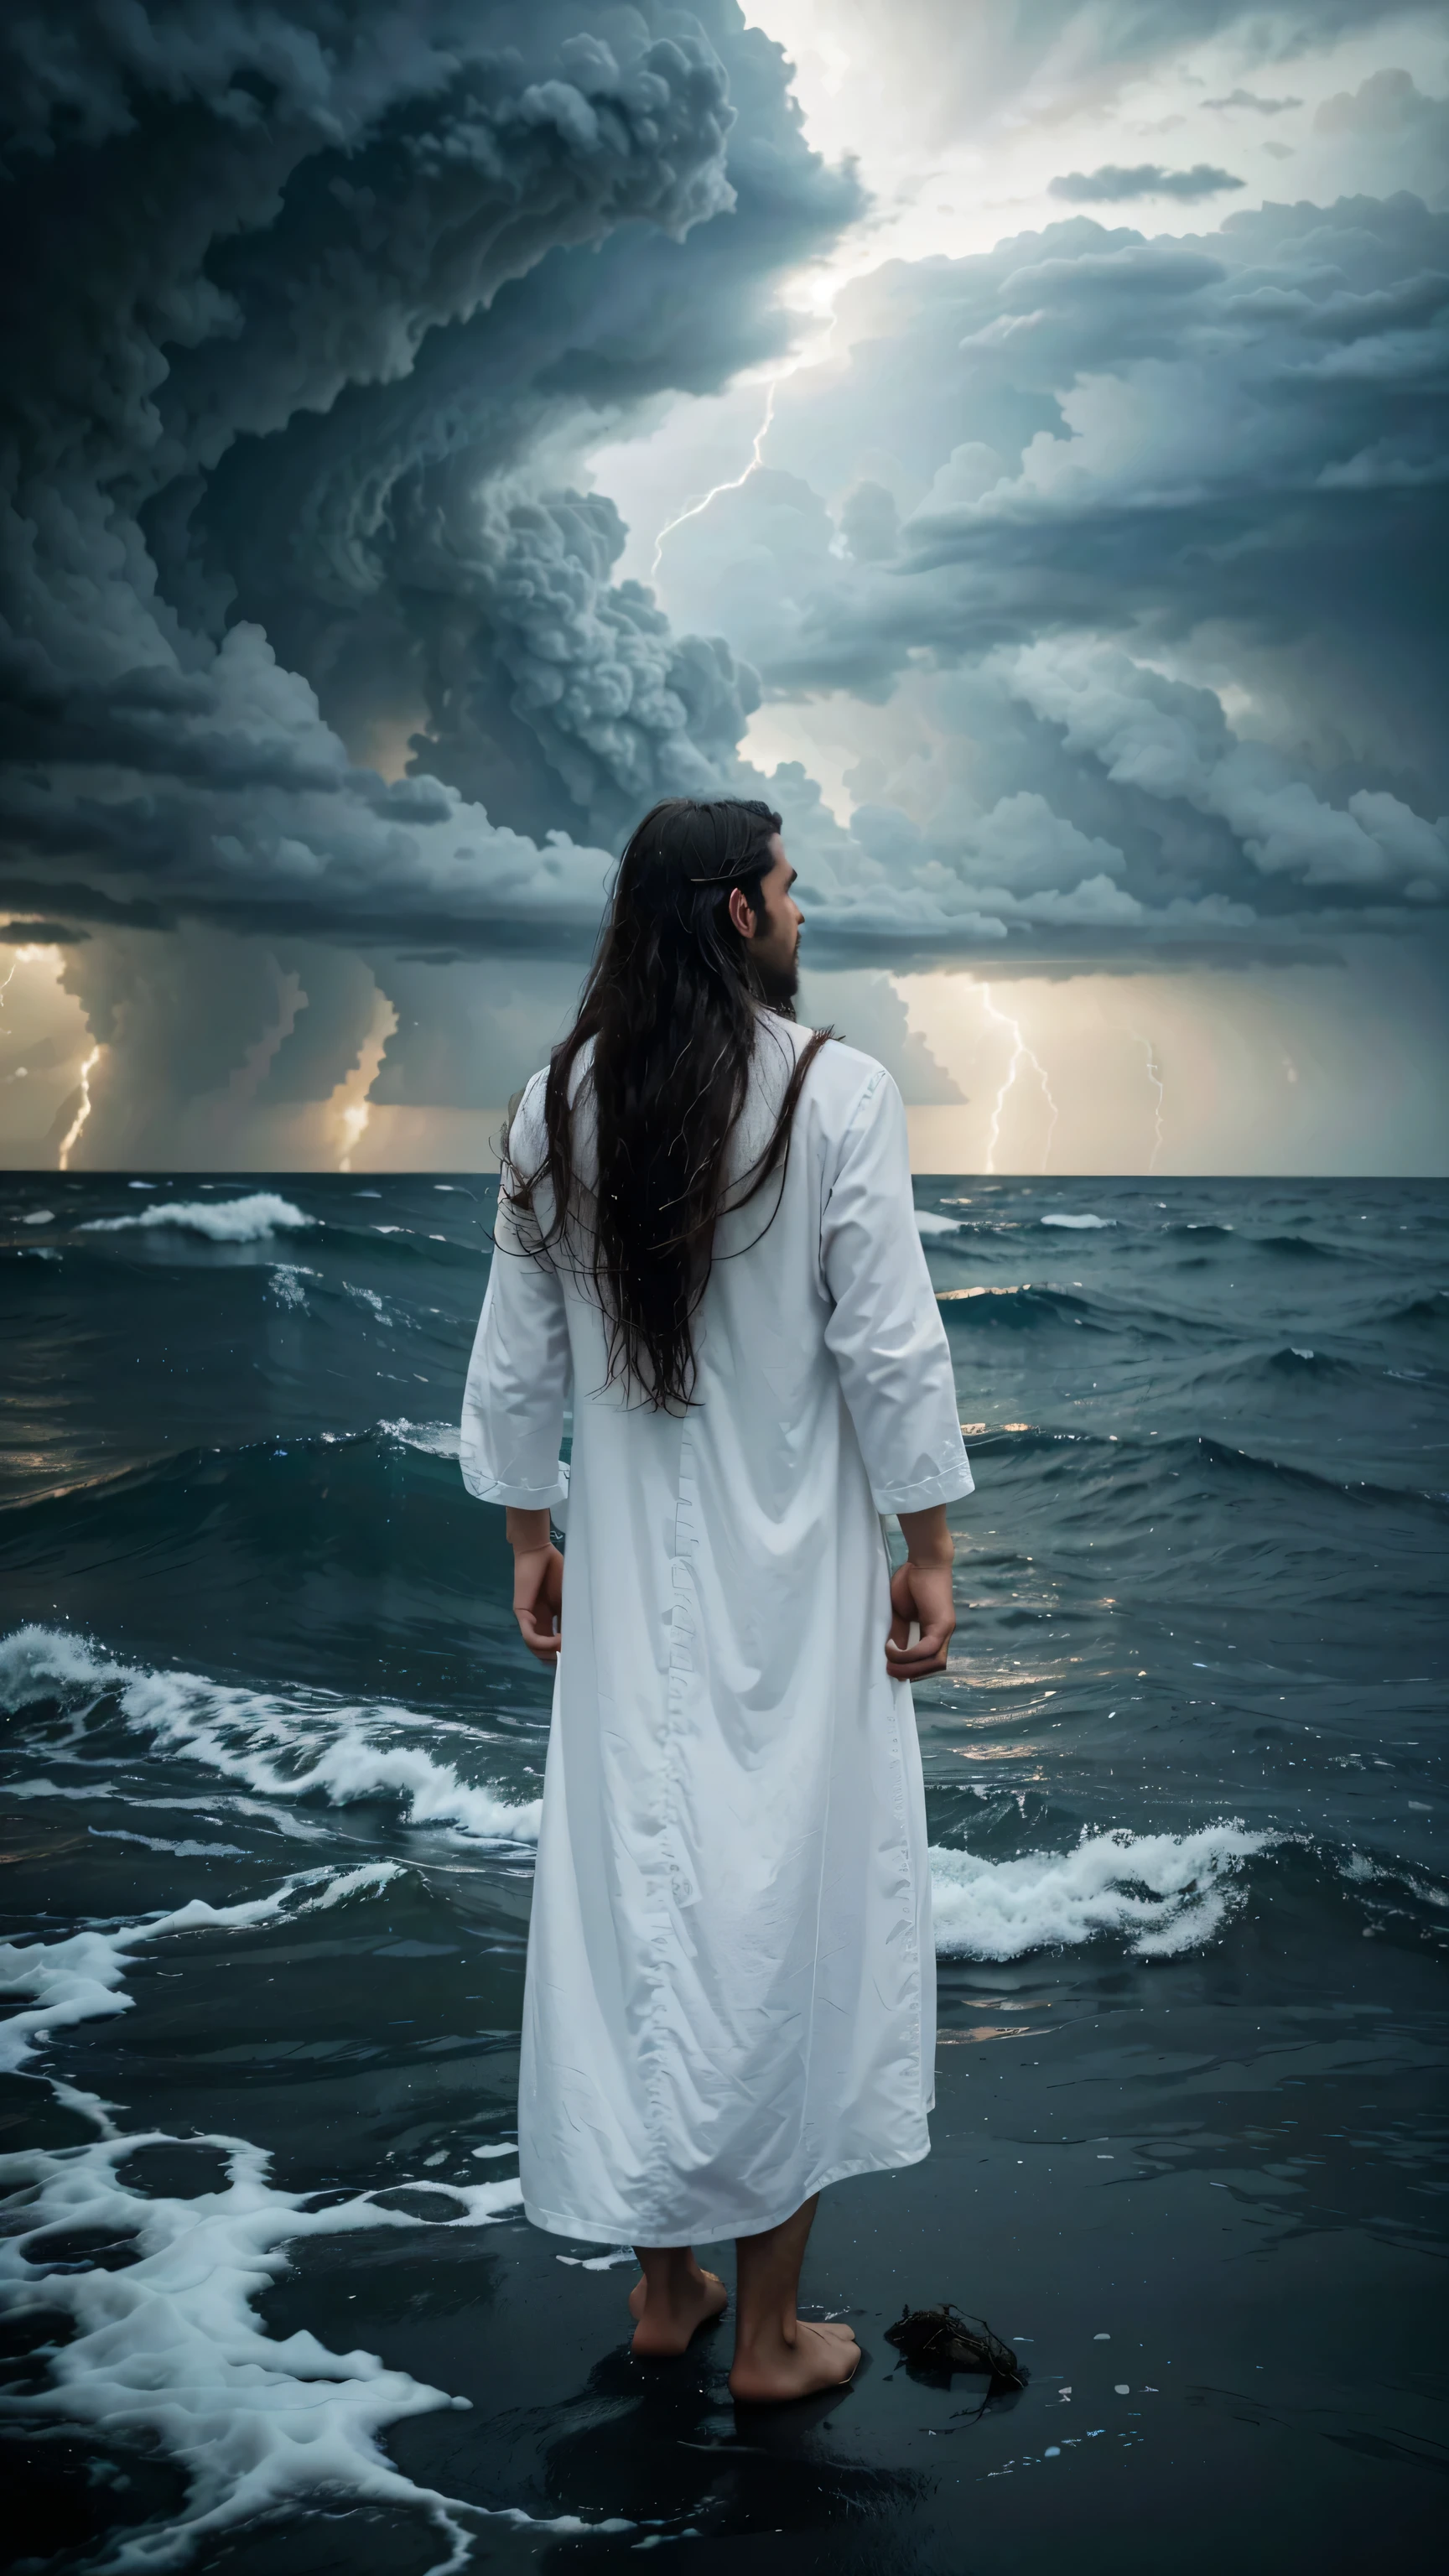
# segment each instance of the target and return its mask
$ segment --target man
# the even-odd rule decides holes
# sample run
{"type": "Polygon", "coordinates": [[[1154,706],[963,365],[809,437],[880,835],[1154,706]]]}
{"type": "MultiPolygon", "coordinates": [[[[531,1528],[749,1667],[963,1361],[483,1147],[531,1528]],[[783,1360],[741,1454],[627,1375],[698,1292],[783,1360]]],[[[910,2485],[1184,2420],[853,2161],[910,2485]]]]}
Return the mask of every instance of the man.
{"type": "Polygon", "coordinates": [[[727,2298],[692,2246],[737,2239],[736,2398],[781,2401],[848,2380],[860,2356],[848,2327],[797,2318],[798,2276],[819,2190],[850,2175],[910,2164],[928,2153],[936,2020],[923,1791],[909,1681],[943,1670],[954,1621],[946,1505],[971,1491],[947,1347],[914,1224],[903,1109],[883,1067],[793,1019],[800,920],[777,815],[758,803],[672,799],[647,816],[624,851],[604,937],[571,1034],[524,1093],[505,1146],[495,1255],[464,1396],[462,1465],[471,1492],[507,1507],[517,1622],[531,1651],[557,1673],[525,1990],[519,2125],[526,2214],[545,2230],[637,2246],[634,2350],[678,2353],[727,2298]],[[898,1513],[908,1559],[891,1580],[881,1515],[898,1513]],[[567,1499],[567,1569],[549,1534],[567,1499]],[[572,1474],[558,1455],[572,1385],[572,1474]]]}

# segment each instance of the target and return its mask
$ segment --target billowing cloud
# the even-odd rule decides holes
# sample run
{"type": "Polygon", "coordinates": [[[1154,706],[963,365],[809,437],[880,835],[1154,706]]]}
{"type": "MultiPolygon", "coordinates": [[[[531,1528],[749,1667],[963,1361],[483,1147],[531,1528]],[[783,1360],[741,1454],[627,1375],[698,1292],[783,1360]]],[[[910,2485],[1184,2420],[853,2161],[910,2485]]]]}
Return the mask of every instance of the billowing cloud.
{"type": "MultiPolygon", "coordinates": [[[[1449,218],[1409,198],[1243,213],[1209,235],[1156,239],[1081,218],[1006,242],[987,257],[886,270],[845,297],[838,331],[849,355],[782,385],[764,467],[669,539],[665,577],[717,620],[775,699],[840,697],[900,708],[899,743],[918,722],[931,743],[856,762],[853,840],[902,892],[902,922],[936,911],[966,940],[1070,932],[1207,939],[1444,900],[1449,769],[1439,712],[1449,677],[1436,574],[1449,482],[1440,389],[1449,360],[1449,218]]],[[[877,924],[886,886],[822,846],[810,854],[834,918],[853,905],[877,924]]]]}
{"type": "Polygon", "coordinates": [[[1185,170],[1168,170],[1157,164],[1146,163],[1130,166],[1107,164],[1090,173],[1072,172],[1051,180],[1048,193],[1057,200],[1081,204],[1122,202],[1148,198],[1169,198],[1184,202],[1192,202],[1243,189],[1244,181],[1228,171],[1200,162],[1185,170]]]}
{"type": "Polygon", "coordinates": [[[721,643],[675,635],[639,588],[610,582],[623,534],[606,500],[568,490],[567,466],[584,432],[671,384],[711,384],[782,344],[777,278],[840,228],[859,191],[803,146],[779,53],[725,0],[680,13],[542,0],[523,19],[502,0],[200,12],[177,1],[148,11],[11,16],[3,35],[11,221],[27,252],[9,271],[7,505],[0,559],[0,821],[11,901],[145,926],[202,913],[227,924],[504,939],[522,922],[591,930],[619,820],[661,790],[721,784],[753,701],[753,681],[721,643]],[[383,778],[367,759],[370,718],[411,705],[427,742],[411,776],[383,778]]]}

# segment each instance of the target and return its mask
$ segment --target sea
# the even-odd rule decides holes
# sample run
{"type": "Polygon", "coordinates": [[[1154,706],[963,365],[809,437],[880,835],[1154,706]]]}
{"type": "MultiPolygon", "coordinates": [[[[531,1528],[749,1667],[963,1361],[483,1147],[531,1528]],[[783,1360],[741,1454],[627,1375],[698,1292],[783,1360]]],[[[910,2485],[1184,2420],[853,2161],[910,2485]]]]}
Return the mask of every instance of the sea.
{"type": "Polygon", "coordinates": [[[851,2390],[777,2412],[732,2407],[727,2321],[671,2364],[631,2359],[628,2252],[531,2230],[516,2184],[516,2051],[550,1687],[515,1635],[501,1515],[468,1499],[456,1465],[459,1395],[488,1267],[496,1184],[478,1177],[29,1175],[0,1180],[3,1376],[0,2033],[0,2550],[15,2571],[206,2569],[232,2576],[424,2576],[462,2568],[615,2570],[656,2549],[690,2576],[1107,2576],[1433,2564],[1445,2513],[1446,1540],[1449,1536],[1449,1187],[1426,1181],[922,1178],[917,1219],[948,1332],[978,1491],[953,1511],[959,1620],[948,1673],[915,1692],[930,1810],[941,2031],[930,2159],[825,2194],[805,2268],[805,2313],[848,2317],[866,2356],[851,2390]],[[886,2334],[904,2306],[983,2316],[1017,2353],[1022,2387],[907,2367],[886,2334]]]}

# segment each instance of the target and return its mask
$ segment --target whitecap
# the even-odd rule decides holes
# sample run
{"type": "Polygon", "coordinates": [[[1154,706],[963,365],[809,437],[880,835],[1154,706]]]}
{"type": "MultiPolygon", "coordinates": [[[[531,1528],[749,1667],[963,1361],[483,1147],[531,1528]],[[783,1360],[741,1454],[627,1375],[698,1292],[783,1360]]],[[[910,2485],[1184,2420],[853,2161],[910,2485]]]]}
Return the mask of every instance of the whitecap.
{"type": "Polygon", "coordinates": [[[314,1279],[319,1275],[304,1264],[275,1264],[272,1269],[270,1282],[271,1292],[278,1302],[288,1308],[308,1312],[305,1290],[302,1284],[304,1278],[314,1279]]]}
{"type": "Polygon", "coordinates": [[[512,1803],[488,1786],[467,1780],[449,1755],[473,1747],[472,1731],[460,1723],[428,1718],[389,1702],[347,1703],[319,1691],[268,1692],[219,1684],[194,1673],[142,1669],[112,1661],[72,1634],[31,1625],[0,1640],[0,1707],[15,1712],[51,1699],[84,1706],[101,1691],[114,1690],[126,1726],[148,1737],[153,1749],[194,1761],[265,1796],[291,1802],[319,1794],[335,1807],[378,1797],[398,1801],[406,1825],[450,1826],[476,1841],[536,1842],[542,1801],[512,1803]]]}
{"type": "Polygon", "coordinates": [[[1108,1933],[1128,1934],[1130,1947],[1138,1956],[1164,1956],[1196,1947],[1214,1936],[1243,1899],[1240,1866],[1276,1839],[1225,1821],[1184,1835],[1085,1831],[1075,1848],[1065,1853],[1038,1852],[994,1864],[972,1853],[933,1847],[930,1853],[935,1944],[939,1955],[1011,1959],[1035,1950],[1076,1945],[1108,1933]]]}
{"type": "MultiPolygon", "coordinates": [[[[0,2245],[0,2283],[12,2315],[67,2316],[73,2330],[61,2349],[47,2338],[48,2385],[11,2395],[9,2406],[47,2428],[88,2427],[112,2443],[159,2444],[185,2472],[189,2491],[179,2515],[123,2532],[106,2564],[161,2569],[185,2565],[216,2535],[342,2499],[421,2512],[445,2546],[430,2576],[449,2576],[467,2563],[477,2521],[498,2520],[546,2532],[618,2532],[635,2526],[618,2518],[585,2524],[575,2515],[537,2521],[520,2507],[484,2508],[413,2482],[379,2448],[382,2430],[404,2418],[470,2402],[416,2380],[362,2348],[334,2353],[306,2328],[275,2341],[253,2307],[288,2267],[297,2241],[375,2228],[478,2227],[510,2216],[522,2203],[517,2179],[440,2184],[409,2178],[406,2190],[437,2196],[436,2216],[390,2206],[399,2182],[311,2208],[312,2195],[277,2188],[265,2149],[227,2133],[119,2132],[105,2103],[58,2081],[55,2094],[100,2132],[81,2146],[28,2149],[0,2156],[0,2183],[14,2193],[12,2228],[0,2245]],[[225,2160],[225,2183],[187,2198],[149,2194],[126,2180],[123,2167],[143,2148],[210,2151],[225,2160]],[[46,2242],[80,2232],[128,2242],[132,2260],[118,2270],[46,2262],[46,2242]]],[[[240,1927],[276,1915],[320,1876],[326,1885],[301,1901],[303,1910],[397,1875],[395,1863],[358,1871],[314,1873],[248,1905],[217,1909],[195,1904],[160,1919],[46,1944],[0,1945],[0,1990],[33,1996],[35,2008],[0,2025],[13,2066],[55,2030],[130,2007],[120,1979],[136,1945],[203,1925],[240,1927]]]]}
{"type": "Polygon", "coordinates": [[[922,1237],[937,1237],[959,1234],[963,1229],[959,1221],[926,1210],[915,1210],[915,1221],[918,1232],[922,1237]]]}
{"type": "Polygon", "coordinates": [[[1072,1214],[1066,1213],[1050,1213],[1042,1216],[1038,1221],[1045,1226],[1053,1226],[1078,1230],[1102,1230],[1116,1226],[1116,1219],[1105,1218],[1093,1213],[1072,1214]]]}
{"type": "Polygon", "coordinates": [[[376,1291],[344,1280],[342,1284],[346,1293],[370,1309],[385,1328],[391,1329],[392,1321],[381,1298],[376,1291]]]}
{"type": "Polygon", "coordinates": [[[424,1453],[447,1458],[457,1458],[459,1454],[461,1433],[459,1424],[453,1422],[415,1423],[405,1418],[380,1421],[377,1427],[381,1434],[424,1453]]]}
{"type": "Polygon", "coordinates": [[[245,1847],[221,1842],[179,1841],[152,1836],[128,1829],[88,1827],[87,1831],[95,1838],[113,1840],[142,1846],[149,1850],[186,1858],[228,1857],[242,1859],[250,1857],[245,1847]]]}
{"type": "Polygon", "coordinates": [[[80,1226],[77,1231],[151,1230],[166,1227],[190,1231],[218,1242],[247,1242],[265,1239],[277,1230],[309,1229],[319,1222],[274,1193],[260,1192],[206,1206],[196,1202],[161,1202],[138,1213],[107,1220],[92,1220],[80,1226]]]}
{"type": "Polygon", "coordinates": [[[47,1208],[40,1208],[26,1214],[21,1221],[24,1225],[34,1227],[54,1222],[54,1212],[47,1208]]]}

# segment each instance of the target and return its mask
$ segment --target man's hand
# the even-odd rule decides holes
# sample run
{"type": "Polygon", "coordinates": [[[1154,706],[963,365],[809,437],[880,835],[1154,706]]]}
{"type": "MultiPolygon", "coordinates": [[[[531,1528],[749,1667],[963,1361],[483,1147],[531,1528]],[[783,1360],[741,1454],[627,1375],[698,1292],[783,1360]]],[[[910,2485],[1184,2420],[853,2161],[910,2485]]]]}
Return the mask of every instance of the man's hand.
{"type": "Polygon", "coordinates": [[[947,1669],[947,1646],[956,1626],[952,1582],[953,1545],[942,1504],[928,1510],[899,1516],[909,1552],[906,1562],[894,1574],[891,1584],[892,1621],[886,1648],[887,1667],[892,1677],[912,1682],[947,1669]],[[918,1643],[907,1643],[912,1624],[919,1626],[918,1643]]]}
{"type": "Polygon", "coordinates": [[[531,1654],[545,1666],[555,1666],[559,1653],[564,1559],[551,1540],[548,1510],[532,1511],[508,1507],[507,1533],[514,1552],[513,1610],[523,1639],[531,1654]]]}

